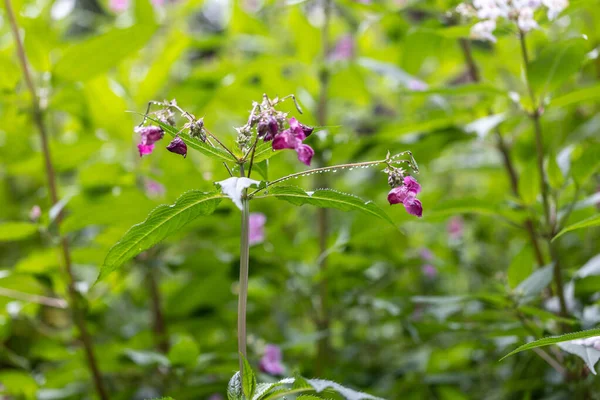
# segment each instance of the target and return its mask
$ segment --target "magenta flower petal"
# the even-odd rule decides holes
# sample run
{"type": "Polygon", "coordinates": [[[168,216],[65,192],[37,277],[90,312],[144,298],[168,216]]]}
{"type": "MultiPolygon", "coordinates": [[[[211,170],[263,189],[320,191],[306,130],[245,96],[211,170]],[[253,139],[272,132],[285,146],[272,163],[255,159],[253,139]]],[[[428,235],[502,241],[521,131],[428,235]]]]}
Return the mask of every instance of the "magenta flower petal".
{"type": "Polygon", "coordinates": [[[34,222],[35,222],[41,217],[42,213],[41,207],[38,205],[34,205],[31,209],[29,213],[29,218],[34,222]]]}
{"type": "Polygon", "coordinates": [[[314,155],[314,150],[309,146],[305,144],[300,144],[296,149],[296,151],[298,155],[298,159],[302,162],[308,166],[310,165],[312,158],[314,155]]]}
{"type": "Polygon", "coordinates": [[[411,176],[406,176],[404,179],[404,184],[408,191],[414,193],[415,195],[421,192],[421,185],[411,176]]]}
{"type": "Polygon", "coordinates": [[[155,145],[154,144],[146,145],[140,143],[137,147],[138,147],[139,153],[141,158],[144,155],[151,154],[153,150],[155,145]]]}
{"type": "Polygon", "coordinates": [[[463,236],[464,228],[464,221],[461,216],[456,216],[452,218],[451,218],[449,222],[448,221],[447,230],[449,235],[451,239],[459,239],[463,236]]]}
{"type": "Polygon", "coordinates": [[[282,359],[281,351],[279,347],[271,344],[267,344],[265,348],[265,352],[263,356],[260,361],[259,366],[262,371],[269,374],[274,375],[282,375],[285,371],[285,369],[281,363],[282,359]]]}
{"type": "Polygon", "coordinates": [[[405,203],[404,202],[408,196],[408,192],[407,187],[403,185],[392,189],[390,191],[388,194],[388,202],[392,205],[396,204],[405,203]]]}
{"type": "Polygon", "coordinates": [[[168,151],[178,154],[183,155],[184,159],[186,157],[187,153],[187,146],[183,140],[179,137],[177,136],[171,141],[167,147],[166,147],[168,151]]]}
{"type": "Polygon", "coordinates": [[[437,270],[433,265],[429,264],[426,264],[422,266],[422,274],[429,278],[435,278],[433,277],[437,276],[437,270]]]}
{"type": "Polygon", "coordinates": [[[251,245],[258,244],[263,242],[265,238],[264,226],[266,222],[266,216],[261,213],[251,213],[249,216],[249,244],[251,245]]]}
{"type": "Polygon", "coordinates": [[[274,139],[272,145],[273,150],[292,149],[296,149],[299,141],[290,130],[285,130],[278,134],[274,139]]]}
{"type": "Polygon", "coordinates": [[[422,217],[422,206],[421,201],[417,199],[412,197],[408,197],[404,202],[404,205],[406,209],[409,214],[414,215],[418,217],[422,217]]]}

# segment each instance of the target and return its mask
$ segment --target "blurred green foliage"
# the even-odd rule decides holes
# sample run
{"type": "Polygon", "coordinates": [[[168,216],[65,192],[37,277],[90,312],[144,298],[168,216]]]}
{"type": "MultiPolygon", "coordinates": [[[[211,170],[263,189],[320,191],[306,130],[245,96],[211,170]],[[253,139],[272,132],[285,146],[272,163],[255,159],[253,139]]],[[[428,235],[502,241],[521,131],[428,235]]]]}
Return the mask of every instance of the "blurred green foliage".
{"type": "MultiPolygon", "coordinates": [[[[95,399],[89,371],[69,312],[52,300],[68,298],[63,262],[57,247],[56,216],[60,207],[66,211],[60,231],[70,239],[74,269],[98,359],[111,399],[202,399],[225,392],[230,376],[238,369],[235,325],[239,245],[239,211],[225,200],[211,216],[199,217],[94,286],[105,255],[127,230],[161,204],[171,204],[188,189],[214,190],[213,182],[227,178],[221,163],[191,149],[186,159],[159,149],[140,160],[133,130],[149,100],[175,99],[185,109],[205,119],[205,124],[227,144],[235,143],[235,127],[245,123],[253,100],[296,93],[304,111],[300,121],[317,127],[310,143],[327,165],[381,159],[388,152],[411,150],[419,163],[424,217],[416,220],[400,206],[385,208],[396,226],[361,213],[330,212],[327,270],[316,268],[320,254],[315,209],[270,199],[251,203],[267,217],[265,242],[251,248],[248,324],[249,361],[255,366],[267,342],[281,346],[287,372],[328,379],[389,399],[598,399],[599,383],[579,359],[554,346],[547,352],[570,372],[564,378],[535,352],[522,352],[499,363],[500,358],[524,342],[562,332],[596,327],[600,321],[599,251],[600,85],[600,8],[595,0],[575,0],[556,22],[540,18],[540,28],[527,35],[531,65],[525,74],[516,31],[501,27],[496,44],[466,40],[470,29],[448,16],[458,3],[452,0],[372,1],[334,0],[329,26],[330,57],[324,57],[323,14],[321,1],[169,1],[159,4],[138,0],[117,12],[104,0],[15,0],[14,7],[51,138],[51,151],[59,182],[60,205],[51,208],[39,136],[31,117],[31,100],[23,82],[5,8],[0,9],[0,391],[8,399],[95,399]],[[532,110],[524,77],[545,102],[541,118],[551,202],[562,235],[554,241],[561,262],[570,314],[559,318],[550,268],[538,268],[525,221],[538,228],[543,258],[549,263],[533,126],[525,111],[532,110]],[[318,125],[317,111],[324,73],[329,75],[327,123],[318,125]],[[497,125],[519,178],[514,192],[498,144],[497,125]],[[325,366],[317,365],[317,341],[326,335],[331,343],[325,366]],[[473,82],[462,46],[469,43],[481,79],[473,82]],[[330,330],[318,331],[320,301],[329,305],[330,330]],[[334,56],[343,39],[353,44],[350,54],[334,56]],[[326,300],[318,295],[322,281],[328,281],[326,300]],[[41,218],[30,219],[33,206],[41,206],[41,218]],[[434,267],[435,274],[424,273],[426,263],[434,267]]],[[[329,186],[386,207],[387,177],[375,168],[332,173],[329,186]]],[[[260,171],[270,179],[302,170],[293,152],[279,152],[260,171]]],[[[294,182],[309,191],[316,186],[309,176],[294,182]]],[[[261,382],[275,379],[260,373],[261,382]]],[[[283,109],[295,112],[292,102],[283,109]]]]}

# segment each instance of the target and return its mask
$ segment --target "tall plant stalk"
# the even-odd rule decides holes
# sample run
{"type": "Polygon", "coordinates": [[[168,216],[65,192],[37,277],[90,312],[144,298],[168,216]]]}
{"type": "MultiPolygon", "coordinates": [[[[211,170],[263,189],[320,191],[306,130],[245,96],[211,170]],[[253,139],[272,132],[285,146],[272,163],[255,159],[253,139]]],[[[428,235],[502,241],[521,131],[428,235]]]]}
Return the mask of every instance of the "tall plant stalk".
{"type": "MultiPolygon", "coordinates": [[[[319,308],[317,314],[316,326],[321,334],[318,340],[315,373],[319,376],[323,375],[327,363],[332,355],[330,349],[330,313],[328,303],[328,279],[326,275],[327,265],[327,241],[329,234],[329,210],[325,208],[319,208],[317,212],[318,235],[319,249],[318,266],[321,277],[319,283],[319,308]]],[[[328,111],[328,93],[330,77],[330,72],[327,66],[327,59],[330,52],[330,34],[331,0],[323,0],[324,21],[321,31],[322,55],[322,66],[319,72],[319,92],[318,107],[316,111],[317,124],[324,127],[327,123],[328,111]]],[[[316,188],[328,187],[328,178],[324,173],[316,176],[315,183],[316,188]]],[[[317,157],[318,167],[325,165],[321,151],[317,157]]]]}
{"type": "Polygon", "coordinates": [[[529,79],[528,69],[529,67],[529,58],[526,43],[525,33],[520,30],[519,35],[520,44],[525,76],[525,80],[533,109],[528,115],[532,122],[534,127],[535,140],[536,146],[536,162],[539,175],[540,186],[546,227],[547,231],[544,236],[546,239],[551,259],[553,263],[553,277],[560,306],[560,314],[564,316],[568,312],[564,294],[564,287],[559,259],[557,251],[552,241],[552,237],[556,234],[556,217],[550,207],[550,198],[548,179],[544,166],[544,149],[543,136],[541,124],[541,113],[539,104],[537,102],[536,95],[529,79]]]}
{"type": "MultiPolygon", "coordinates": [[[[502,157],[503,164],[509,178],[512,193],[516,198],[520,198],[518,186],[519,177],[511,157],[510,150],[498,126],[494,130],[496,138],[497,148],[502,157]]],[[[468,69],[470,78],[474,82],[481,82],[479,70],[472,54],[470,42],[466,39],[460,39],[460,43],[468,69]]],[[[524,221],[524,227],[528,234],[530,242],[533,248],[536,261],[539,267],[545,265],[544,256],[542,252],[537,238],[537,234],[535,226],[532,220],[529,218],[524,221]]],[[[490,109],[490,114],[493,114],[490,109]]]]}
{"type": "MultiPolygon", "coordinates": [[[[15,42],[20,65],[27,88],[30,93],[32,105],[32,116],[40,134],[42,150],[50,196],[51,205],[55,206],[59,201],[57,189],[56,176],[49,146],[49,137],[36,89],[31,75],[30,68],[11,0],[4,0],[9,22],[15,42]]],[[[60,240],[60,246],[66,275],[69,298],[69,305],[72,310],[74,323],[77,327],[86,356],[88,368],[92,376],[97,394],[101,400],[108,400],[108,396],[101,373],[96,360],[93,344],[86,325],[85,315],[76,286],[76,282],[73,271],[68,238],[60,233],[60,228],[63,215],[61,210],[55,220],[60,240]]]]}
{"type": "MultiPolygon", "coordinates": [[[[248,287],[249,263],[249,201],[246,189],[242,196],[241,232],[240,235],[240,261],[239,282],[238,305],[238,341],[239,363],[239,371],[243,375],[243,357],[247,357],[246,346],[247,348],[246,339],[247,335],[246,322],[248,287]]],[[[244,168],[241,164],[241,176],[244,177],[244,168]]]]}

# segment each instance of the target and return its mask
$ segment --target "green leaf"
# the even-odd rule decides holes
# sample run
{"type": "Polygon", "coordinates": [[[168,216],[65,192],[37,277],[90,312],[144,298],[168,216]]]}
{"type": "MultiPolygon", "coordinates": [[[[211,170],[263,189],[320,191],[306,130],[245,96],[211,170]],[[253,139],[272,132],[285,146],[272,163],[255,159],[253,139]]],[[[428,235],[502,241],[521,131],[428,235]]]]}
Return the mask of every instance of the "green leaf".
{"type": "Polygon", "coordinates": [[[268,193],[263,197],[275,197],[289,202],[295,205],[302,205],[307,204],[325,208],[333,208],[345,211],[351,211],[353,210],[360,211],[366,214],[378,217],[386,221],[395,226],[394,222],[390,218],[385,212],[374,203],[370,201],[366,202],[356,196],[340,192],[330,189],[319,189],[313,192],[307,192],[295,186],[281,186],[268,189],[268,193]]]}
{"type": "Polygon", "coordinates": [[[558,336],[554,336],[541,339],[520,346],[500,359],[501,361],[510,356],[523,351],[541,347],[563,342],[569,341],[577,339],[582,339],[595,336],[600,336],[600,328],[594,329],[567,334],[558,336]]]}
{"type": "Polygon", "coordinates": [[[278,154],[278,152],[273,150],[272,147],[272,143],[270,142],[265,142],[267,143],[262,143],[258,144],[255,153],[254,158],[254,162],[257,163],[268,159],[277,154],[278,154]]]}
{"type": "Polygon", "coordinates": [[[190,335],[184,334],[178,334],[175,340],[169,351],[168,356],[169,361],[174,365],[183,365],[189,367],[195,367],[200,351],[196,342],[190,335]]]}
{"type": "Polygon", "coordinates": [[[544,267],[536,270],[528,277],[524,280],[514,289],[514,293],[515,293],[521,296],[526,300],[531,297],[536,296],[546,287],[549,285],[552,280],[553,272],[553,265],[548,265],[544,267]]]}
{"type": "Polygon", "coordinates": [[[511,288],[515,288],[518,284],[528,277],[533,271],[534,265],[534,260],[532,251],[530,247],[524,246],[521,250],[512,260],[509,266],[507,274],[508,283],[511,288]]]}
{"type": "MultiPolygon", "coordinates": [[[[219,160],[229,162],[238,162],[233,156],[223,149],[219,147],[214,147],[198,139],[191,137],[188,133],[182,132],[178,129],[151,117],[147,117],[147,119],[157,124],[168,134],[172,137],[178,136],[185,142],[187,146],[198,151],[207,156],[219,160]]],[[[139,113],[137,114],[144,115],[139,113]]]]}
{"type": "Polygon", "coordinates": [[[248,361],[244,355],[240,353],[240,357],[242,357],[243,364],[242,379],[242,386],[243,392],[247,400],[253,397],[257,385],[256,378],[252,369],[248,361]]]}
{"type": "Polygon", "coordinates": [[[203,192],[196,190],[185,192],[173,205],[162,205],[153,210],[144,222],[133,226],[110,250],[104,261],[98,280],[105,277],[125,262],[145,250],[151,247],[170,235],[175,233],[188,223],[200,216],[212,214],[220,202],[225,196],[218,192],[203,192]]]}
{"type": "Polygon", "coordinates": [[[581,68],[585,59],[586,49],[586,41],[582,38],[574,38],[548,46],[537,58],[530,63],[527,73],[529,81],[535,93],[539,96],[552,91],[557,88],[581,68]]]}
{"type": "Polygon", "coordinates": [[[600,226],[600,215],[596,215],[571,225],[561,230],[552,240],[552,242],[564,234],[579,229],[600,226]]]}
{"type": "Polygon", "coordinates": [[[241,400],[243,397],[242,388],[242,384],[240,376],[240,372],[238,370],[232,377],[228,383],[227,390],[227,396],[228,400],[241,400]]]}
{"type": "Polygon", "coordinates": [[[13,241],[19,240],[26,239],[34,235],[37,231],[37,225],[29,222],[5,222],[0,225],[0,242],[13,241]]]}
{"type": "Polygon", "coordinates": [[[556,160],[556,156],[554,154],[550,154],[548,158],[548,163],[547,167],[548,179],[550,184],[552,188],[557,189],[561,188],[564,183],[564,177],[560,169],[556,160]]]}
{"type": "Polygon", "coordinates": [[[132,55],[144,46],[150,39],[158,26],[154,24],[142,24],[123,29],[114,29],[104,34],[73,45],[66,50],[54,67],[55,75],[66,80],[75,81],[83,81],[105,72],[114,67],[127,57],[132,55]]]}
{"type": "Polygon", "coordinates": [[[550,103],[552,107],[565,107],[573,104],[577,104],[590,101],[591,102],[597,101],[598,98],[600,98],[600,84],[596,84],[594,85],[578,89],[570,92],[564,95],[554,98],[550,103]]]}

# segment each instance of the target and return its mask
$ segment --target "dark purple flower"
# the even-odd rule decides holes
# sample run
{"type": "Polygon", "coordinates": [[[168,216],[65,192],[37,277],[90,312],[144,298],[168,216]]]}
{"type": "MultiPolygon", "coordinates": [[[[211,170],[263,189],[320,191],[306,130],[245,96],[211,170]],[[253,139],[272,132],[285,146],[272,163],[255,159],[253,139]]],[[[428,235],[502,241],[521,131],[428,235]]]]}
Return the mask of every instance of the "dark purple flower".
{"type": "Polygon", "coordinates": [[[251,213],[249,216],[249,244],[251,245],[258,244],[263,242],[265,238],[264,226],[266,222],[266,216],[261,213],[251,213]]]}
{"type": "Polygon", "coordinates": [[[306,139],[313,131],[313,128],[302,124],[295,119],[296,118],[291,118],[289,121],[290,129],[296,138],[300,139],[302,141],[306,139]]]}
{"type": "Polygon", "coordinates": [[[141,137],[140,143],[138,145],[138,149],[141,156],[152,153],[154,147],[154,143],[162,139],[164,135],[163,131],[160,127],[154,126],[146,126],[144,127],[136,127],[135,132],[139,133],[141,137]]]}
{"type": "Polygon", "coordinates": [[[274,139],[272,145],[273,150],[294,149],[303,142],[293,134],[291,130],[287,129],[278,134],[274,139]]]}
{"type": "Polygon", "coordinates": [[[183,155],[184,159],[186,157],[187,153],[187,146],[183,140],[178,136],[172,140],[166,148],[169,151],[178,154],[183,155]]]}
{"type": "Polygon", "coordinates": [[[273,140],[279,131],[279,125],[276,118],[270,116],[260,120],[257,126],[258,137],[264,139],[264,141],[269,141],[273,140]]]}
{"type": "Polygon", "coordinates": [[[281,363],[282,359],[281,351],[279,347],[268,343],[265,347],[265,351],[263,356],[260,361],[259,367],[262,371],[271,375],[281,375],[286,371],[281,363]]]}
{"type": "Polygon", "coordinates": [[[313,156],[314,156],[314,150],[308,145],[304,144],[300,144],[296,149],[296,151],[298,155],[298,159],[303,163],[308,166],[310,166],[311,161],[313,156]]]}
{"type": "Polygon", "coordinates": [[[422,217],[422,204],[420,200],[416,199],[416,195],[421,191],[421,186],[415,179],[410,176],[406,176],[403,181],[403,185],[393,188],[388,194],[388,202],[392,205],[402,203],[409,214],[414,215],[418,217],[422,217]]]}
{"type": "Polygon", "coordinates": [[[433,265],[429,264],[426,264],[422,266],[422,274],[428,278],[433,278],[437,276],[437,270],[433,265]]]}
{"type": "Polygon", "coordinates": [[[464,221],[461,216],[456,216],[451,218],[447,225],[447,230],[449,235],[451,239],[455,240],[459,239],[463,236],[464,228],[464,221]]]}

